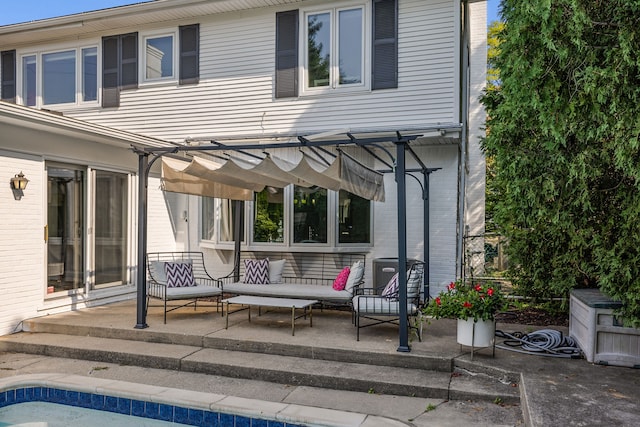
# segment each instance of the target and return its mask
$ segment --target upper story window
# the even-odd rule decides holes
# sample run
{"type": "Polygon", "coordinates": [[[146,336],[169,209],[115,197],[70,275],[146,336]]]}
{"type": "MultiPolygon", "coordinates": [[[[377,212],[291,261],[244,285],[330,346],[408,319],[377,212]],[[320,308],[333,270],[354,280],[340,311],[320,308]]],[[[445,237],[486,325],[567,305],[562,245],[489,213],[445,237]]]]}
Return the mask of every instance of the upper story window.
{"type": "Polygon", "coordinates": [[[306,40],[305,61],[305,89],[350,87],[357,86],[363,87],[364,83],[365,49],[364,44],[366,39],[364,31],[365,27],[364,23],[365,9],[361,7],[342,9],[332,9],[328,11],[305,13],[305,20],[306,24],[304,40],[306,40]]]}
{"type": "Polygon", "coordinates": [[[84,102],[97,101],[98,97],[98,47],[82,48],[82,72],[81,76],[82,80],[82,99],[84,102]]]}
{"type": "Polygon", "coordinates": [[[174,34],[168,34],[164,35],[158,35],[143,37],[142,51],[144,52],[143,60],[144,59],[142,80],[148,82],[170,80],[175,80],[177,76],[175,74],[176,64],[175,66],[176,56],[175,52],[176,48],[175,40],[176,38],[174,34]]]}
{"type": "Polygon", "coordinates": [[[29,106],[46,106],[70,104],[97,104],[98,75],[97,74],[98,66],[97,47],[85,47],[54,51],[25,54],[21,57],[20,90],[18,94],[19,103],[29,106]]]}
{"type": "Polygon", "coordinates": [[[120,106],[120,93],[125,90],[138,88],[140,82],[174,81],[180,85],[197,84],[199,80],[199,24],[189,24],[161,33],[148,33],[139,38],[137,32],[102,37],[100,45],[78,46],[62,45],[58,49],[6,50],[0,51],[0,100],[36,107],[65,106],[93,106],[116,107],[120,106]]]}
{"type": "Polygon", "coordinates": [[[333,8],[293,10],[276,13],[275,98],[285,98],[311,94],[339,93],[343,91],[393,89],[398,87],[398,0],[385,0],[357,1],[353,0],[342,3],[333,8]]]}
{"type": "Polygon", "coordinates": [[[37,85],[36,74],[36,54],[22,57],[22,96],[23,104],[27,106],[36,106],[36,89],[37,85]]]}
{"type": "Polygon", "coordinates": [[[43,105],[70,103],[76,102],[76,52],[72,50],[59,52],[42,54],[42,101],[43,105]]]}
{"type": "Polygon", "coordinates": [[[144,34],[140,37],[135,33],[123,34],[103,37],[102,44],[104,61],[103,76],[102,107],[118,107],[120,103],[120,92],[125,90],[138,88],[138,82],[178,81],[180,85],[199,83],[199,24],[179,26],[177,32],[169,32],[149,34],[144,34]]]}

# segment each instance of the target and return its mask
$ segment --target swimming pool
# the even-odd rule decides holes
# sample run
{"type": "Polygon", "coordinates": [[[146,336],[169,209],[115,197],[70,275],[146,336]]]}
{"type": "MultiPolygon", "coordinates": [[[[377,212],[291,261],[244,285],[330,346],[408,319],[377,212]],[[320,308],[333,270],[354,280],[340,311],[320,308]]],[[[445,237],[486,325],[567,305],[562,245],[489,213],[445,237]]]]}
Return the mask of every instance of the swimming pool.
{"type": "MultiPolygon", "coordinates": [[[[101,418],[107,418],[108,423],[103,425],[124,425],[124,416],[132,418],[128,425],[138,425],[134,418],[141,418],[162,421],[170,425],[174,423],[193,426],[238,427],[243,426],[250,427],[301,427],[297,424],[294,424],[218,412],[134,399],[48,387],[28,387],[9,390],[0,393],[0,427],[28,422],[30,426],[40,422],[42,426],[96,426],[101,418]],[[64,406],[88,410],[83,412],[77,410],[72,417],[64,406]],[[47,403],[49,407],[29,407],[30,403],[47,403]],[[7,417],[3,416],[3,410],[8,407],[12,411],[7,411],[7,417]],[[6,425],[5,420],[12,423],[6,425]],[[24,408],[19,407],[26,404],[24,408]],[[71,420],[76,420],[71,424],[71,420]]],[[[163,425],[163,422],[153,425],[163,425]]]]}
{"type": "MultiPolygon", "coordinates": [[[[284,427],[323,426],[360,426],[365,420],[367,415],[354,413],[275,402],[152,386],[113,380],[62,374],[32,374],[5,378],[0,380],[0,427],[7,421],[18,425],[14,418],[3,420],[1,414],[11,412],[11,418],[22,403],[41,403],[52,404],[64,412],[72,409],[100,411],[104,416],[115,415],[131,418],[131,425],[140,425],[141,418],[169,423],[197,426],[230,427],[284,427]]],[[[29,425],[53,426],[46,420],[28,419],[29,425]]],[[[86,426],[86,421],[77,425],[86,426]]]]}
{"type": "Polygon", "coordinates": [[[186,426],[171,422],[125,415],[115,413],[44,402],[25,402],[0,408],[0,427],[16,426],[45,427],[89,426],[94,427],[169,427],[186,426]]]}

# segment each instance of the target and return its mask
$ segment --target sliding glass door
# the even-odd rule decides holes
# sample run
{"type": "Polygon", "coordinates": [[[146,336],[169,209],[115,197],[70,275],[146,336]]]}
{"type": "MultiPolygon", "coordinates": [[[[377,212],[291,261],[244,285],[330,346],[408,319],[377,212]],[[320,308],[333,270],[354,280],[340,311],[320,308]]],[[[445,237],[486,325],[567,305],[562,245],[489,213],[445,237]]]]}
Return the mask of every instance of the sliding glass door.
{"type": "Polygon", "coordinates": [[[94,172],[95,176],[95,228],[95,248],[94,263],[95,279],[94,284],[95,288],[99,288],[122,285],[127,281],[128,215],[128,178],[126,174],[98,170],[94,172]]]}
{"type": "Polygon", "coordinates": [[[83,290],[84,286],[84,255],[85,217],[84,213],[85,199],[85,174],[83,170],[70,167],[49,166],[47,168],[47,224],[45,230],[45,238],[47,246],[47,294],[83,290]]]}

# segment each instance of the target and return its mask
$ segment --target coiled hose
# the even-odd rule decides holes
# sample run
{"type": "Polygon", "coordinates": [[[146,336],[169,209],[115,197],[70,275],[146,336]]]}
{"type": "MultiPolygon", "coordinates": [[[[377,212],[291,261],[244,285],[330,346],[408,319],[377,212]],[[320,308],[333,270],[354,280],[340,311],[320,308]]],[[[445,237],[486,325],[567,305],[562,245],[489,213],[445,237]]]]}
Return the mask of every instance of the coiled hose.
{"type": "Polygon", "coordinates": [[[582,358],[582,353],[580,349],[573,338],[567,336],[563,336],[562,332],[550,329],[543,329],[528,334],[524,334],[520,332],[507,333],[500,330],[496,330],[496,337],[506,338],[501,345],[496,345],[496,348],[528,354],[533,354],[552,357],[573,358],[582,358]]]}

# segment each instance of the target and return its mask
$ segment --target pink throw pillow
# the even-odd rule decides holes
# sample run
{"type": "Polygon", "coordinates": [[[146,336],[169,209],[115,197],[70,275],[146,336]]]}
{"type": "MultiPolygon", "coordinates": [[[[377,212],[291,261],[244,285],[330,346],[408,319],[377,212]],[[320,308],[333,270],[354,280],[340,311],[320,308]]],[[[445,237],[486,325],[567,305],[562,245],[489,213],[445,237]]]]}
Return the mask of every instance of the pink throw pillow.
{"type": "Polygon", "coordinates": [[[347,266],[338,274],[333,283],[333,289],[339,291],[344,290],[350,273],[350,267],[347,266]]]}

